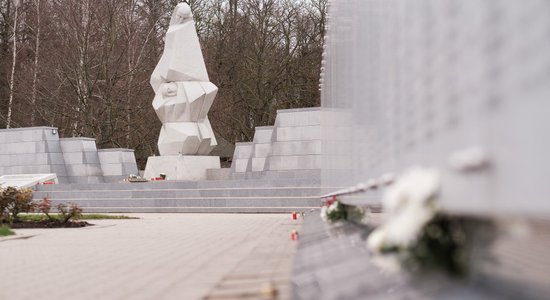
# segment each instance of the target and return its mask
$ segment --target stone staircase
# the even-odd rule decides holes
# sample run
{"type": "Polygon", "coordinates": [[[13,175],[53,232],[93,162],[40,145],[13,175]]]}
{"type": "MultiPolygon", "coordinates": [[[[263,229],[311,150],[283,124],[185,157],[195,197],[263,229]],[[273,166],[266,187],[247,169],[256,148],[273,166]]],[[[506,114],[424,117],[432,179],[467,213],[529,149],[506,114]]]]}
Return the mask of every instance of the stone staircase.
{"type": "Polygon", "coordinates": [[[282,179],[241,179],[189,182],[191,181],[177,181],[130,183],[76,184],[38,185],[33,196],[35,200],[40,200],[44,197],[48,197],[54,206],[60,203],[74,203],[80,205],[86,213],[99,212],[183,212],[206,213],[283,213],[295,211],[306,211],[320,206],[319,197],[323,192],[318,178],[282,179]]]}
{"type": "Polygon", "coordinates": [[[292,109],[278,110],[274,126],[257,127],[253,141],[248,143],[236,143],[232,167],[227,169],[214,169],[207,171],[211,180],[195,181],[176,181],[133,183],[126,182],[97,184],[92,183],[48,185],[37,186],[34,197],[37,201],[47,196],[55,206],[59,203],[75,203],[84,208],[85,212],[169,212],[240,213],[280,213],[296,211],[304,211],[321,206],[319,196],[332,191],[336,188],[321,188],[321,155],[320,126],[321,112],[320,108],[292,109]]]}

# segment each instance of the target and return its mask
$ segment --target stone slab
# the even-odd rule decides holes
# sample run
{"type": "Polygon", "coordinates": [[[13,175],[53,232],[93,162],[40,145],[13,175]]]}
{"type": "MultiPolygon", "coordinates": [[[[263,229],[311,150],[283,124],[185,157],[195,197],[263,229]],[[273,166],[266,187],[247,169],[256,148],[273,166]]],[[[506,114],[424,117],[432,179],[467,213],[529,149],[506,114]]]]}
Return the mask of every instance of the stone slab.
{"type": "Polygon", "coordinates": [[[253,144],[252,142],[247,142],[245,143],[236,143],[235,145],[235,149],[233,159],[243,158],[247,159],[251,156],[253,144]]]}
{"type": "Polygon", "coordinates": [[[317,140],[321,140],[321,127],[317,125],[312,126],[306,126],[284,127],[276,127],[274,135],[275,141],[288,141],[317,140]]]}
{"type": "Polygon", "coordinates": [[[298,170],[317,169],[321,169],[321,155],[296,155],[292,156],[270,156],[268,159],[268,170],[298,170]]]}
{"type": "Polygon", "coordinates": [[[308,126],[320,126],[321,122],[321,112],[320,108],[315,108],[312,110],[305,109],[287,110],[278,110],[276,119],[275,126],[280,127],[308,126]]]}
{"type": "Polygon", "coordinates": [[[254,144],[269,143],[271,142],[274,126],[257,126],[259,127],[255,127],[255,132],[253,140],[254,144]]]}
{"type": "Polygon", "coordinates": [[[249,158],[245,158],[247,159],[234,159],[232,163],[232,168],[233,172],[238,173],[243,173],[247,171],[247,167],[249,160],[249,158]]]}
{"type": "Polygon", "coordinates": [[[7,187],[9,186],[21,188],[28,187],[32,187],[43,182],[53,182],[57,183],[58,181],[56,174],[23,174],[19,175],[6,175],[0,176],[0,187],[7,187]]]}
{"type": "MultiPolygon", "coordinates": [[[[2,261],[2,271],[0,275],[0,299],[78,299],[82,300],[109,299],[218,299],[221,292],[227,292],[229,285],[242,285],[244,276],[255,280],[252,292],[259,293],[265,284],[273,282],[280,291],[277,299],[289,299],[282,291],[288,289],[293,253],[297,243],[289,239],[289,215],[229,214],[186,214],[142,214],[130,216],[139,218],[131,220],[93,220],[95,226],[79,229],[16,229],[17,239],[1,242],[0,257],[11,257],[2,261]],[[68,272],[62,272],[54,266],[63,266],[68,272]]],[[[299,223],[291,227],[299,230],[299,223]]],[[[231,298],[242,298],[237,295],[231,298]]]]}
{"type": "Polygon", "coordinates": [[[230,168],[221,168],[219,169],[207,169],[207,180],[226,180],[230,178],[232,171],[230,168]]]}
{"type": "Polygon", "coordinates": [[[218,156],[179,156],[157,156],[149,157],[147,163],[145,170],[144,177],[149,178],[159,177],[161,173],[166,174],[168,180],[205,180],[207,177],[207,169],[212,169],[221,168],[220,159],[218,156]]]}
{"type": "Polygon", "coordinates": [[[285,155],[303,155],[318,154],[318,155],[322,153],[322,144],[321,140],[308,140],[302,141],[296,141],[274,142],[271,147],[271,154],[276,156],[285,155]]]}

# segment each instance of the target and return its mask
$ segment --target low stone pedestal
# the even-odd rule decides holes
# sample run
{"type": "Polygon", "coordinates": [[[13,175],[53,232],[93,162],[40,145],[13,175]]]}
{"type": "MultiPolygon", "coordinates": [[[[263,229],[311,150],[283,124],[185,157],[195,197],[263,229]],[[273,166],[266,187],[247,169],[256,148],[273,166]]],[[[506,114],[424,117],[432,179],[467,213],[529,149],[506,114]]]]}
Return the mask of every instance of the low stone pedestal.
{"type": "Polygon", "coordinates": [[[207,179],[207,169],[217,169],[221,168],[220,160],[219,156],[195,156],[189,155],[185,156],[176,155],[172,156],[155,156],[149,157],[145,168],[144,177],[148,179],[151,178],[159,177],[161,173],[166,174],[167,180],[185,180],[194,181],[207,179]]]}

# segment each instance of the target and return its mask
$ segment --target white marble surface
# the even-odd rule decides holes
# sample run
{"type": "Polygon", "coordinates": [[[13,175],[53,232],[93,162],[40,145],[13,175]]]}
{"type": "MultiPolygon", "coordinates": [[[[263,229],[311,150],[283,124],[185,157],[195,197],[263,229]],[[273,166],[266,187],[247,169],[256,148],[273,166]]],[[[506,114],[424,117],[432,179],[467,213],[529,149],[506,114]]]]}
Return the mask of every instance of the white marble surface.
{"type": "Polygon", "coordinates": [[[186,3],[180,3],[175,8],[166,37],[165,48],[160,60],[152,74],[150,82],[155,92],[153,107],[163,125],[159,136],[158,145],[160,155],[208,155],[217,144],[213,131],[207,116],[209,110],[212,105],[218,89],[209,80],[190,8],[186,3]]]}
{"type": "Polygon", "coordinates": [[[166,174],[168,180],[187,180],[194,181],[207,179],[207,169],[217,169],[221,168],[219,156],[205,156],[175,155],[173,156],[157,156],[149,157],[148,160],[144,175],[145,178],[154,178],[159,177],[161,173],[166,174]]]}

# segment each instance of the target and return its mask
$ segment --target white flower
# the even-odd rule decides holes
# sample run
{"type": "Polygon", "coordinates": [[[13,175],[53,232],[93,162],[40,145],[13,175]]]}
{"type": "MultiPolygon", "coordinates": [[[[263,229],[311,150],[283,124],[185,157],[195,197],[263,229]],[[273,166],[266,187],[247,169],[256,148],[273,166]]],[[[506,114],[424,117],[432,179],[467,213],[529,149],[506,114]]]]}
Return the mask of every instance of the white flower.
{"type": "Polygon", "coordinates": [[[381,249],[382,249],[384,245],[384,241],[385,231],[383,227],[384,226],[381,226],[372,232],[370,234],[367,241],[367,247],[371,252],[375,253],[379,253],[381,249]]]}
{"type": "Polygon", "coordinates": [[[338,201],[335,201],[327,208],[326,213],[328,214],[332,212],[337,210],[338,208],[338,201]]]}
{"type": "Polygon", "coordinates": [[[437,171],[418,167],[410,169],[400,176],[393,186],[390,187],[384,196],[382,204],[385,212],[387,213],[387,221],[373,232],[369,237],[367,244],[370,250],[374,252],[378,251],[385,245],[406,247],[415,241],[423,227],[432,219],[436,212],[435,204],[433,200],[439,188],[439,177],[437,171]]]}
{"type": "Polygon", "coordinates": [[[323,220],[323,221],[327,222],[327,206],[322,206],[320,212],[320,216],[323,220]]]}

